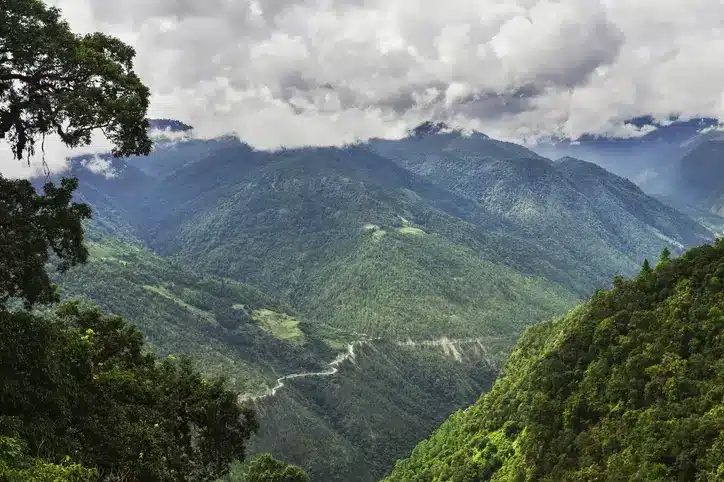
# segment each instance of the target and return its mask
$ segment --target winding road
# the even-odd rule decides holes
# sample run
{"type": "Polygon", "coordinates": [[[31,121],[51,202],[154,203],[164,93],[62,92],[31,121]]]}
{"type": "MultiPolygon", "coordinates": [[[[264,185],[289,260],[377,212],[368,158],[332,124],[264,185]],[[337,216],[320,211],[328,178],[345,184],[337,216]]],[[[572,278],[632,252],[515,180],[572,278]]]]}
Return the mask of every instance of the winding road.
{"type": "Polygon", "coordinates": [[[331,368],[320,372],[307,372],[291,374],[283,376],[277,379],[276,385],[257,395],[243,394],[239,396],[239,401],[254,401],[273,396],[284,386],[284,381],[295,378],[299,378],[320,376],[330,376],[338,373],[338,366],[344,361],[355,358],[354,347],[366,341],[361,341],[347,345],[346,352],[341,353],[331,362],[327,365],[331,368]]]}
{"type": "MultiPolygon", "coordinates": [[[[382,339],[377,338],[361,340],[347,345],[346,351],[339,354],[333,361],[328,364],[330,368],[324,371],[295,373],[282,376],[277,379],[275,386],[268,388],[262,392],[255,394],[247,393],[239,395],[239,402],[255,402],[275,395],[279,390],[285,386],[285,381],[290,379],[310,377],[322,377],[335,375],[339,370],[339,365],[348,360],[354,360],[355,356],[354,348],[359,345],[382,339]]],[[[458,361],[462,361],[462,355],[456,346],[465,345],[475,345],[481,349],[485,360],[488,364],[493,364],[483,341],[491,341],[492,337],[480,338],[452,339],[445,337],[437,339],[431,340],[414,341],[410,339],[403,341],[394,342],[399,346],[439,346],[444,350],[445,354],[453,357],[458,361]]]]}

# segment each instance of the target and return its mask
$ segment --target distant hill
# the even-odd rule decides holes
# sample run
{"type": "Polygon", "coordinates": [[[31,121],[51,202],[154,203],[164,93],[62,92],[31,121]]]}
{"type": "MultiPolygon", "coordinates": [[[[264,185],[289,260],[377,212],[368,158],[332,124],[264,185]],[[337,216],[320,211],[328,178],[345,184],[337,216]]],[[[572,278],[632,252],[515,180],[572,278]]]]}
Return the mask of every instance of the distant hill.
{"type": "Polygon", "coordinates": [[[191,131],[193,127],[182,122],[178,120],[168,119],[150,119],[149,121],[151,130],[159,130],[171,132],[184,132],[191,131]]]}
{"type": "Polygon", "coordinates": [[[724,215],[724,164],[724,140],[716,139],[701,143],[684,157],[678,164],[677,175],[673,182],[670,194],[690,203],[698,206],[717,214],[724,215]]]}
{"type": "Polygon", "coordinates": [[[674,172],[676,164],[688,151],[715,134],[712,130],[720,121],[712,118],[695,118],[684,120],[673,118],[668,123],[659,123],[649,115],[631,119],[626,124],[633,128],[649,130],[645,134],[632,137],[612,137],[585,135],[578,139],[551,139],[541,141],[532,148],[539,154],[553,158],[569,156],[583,159],[594,162],[619,175],[629,178],[649,192],[662,193],[674,172]]]}

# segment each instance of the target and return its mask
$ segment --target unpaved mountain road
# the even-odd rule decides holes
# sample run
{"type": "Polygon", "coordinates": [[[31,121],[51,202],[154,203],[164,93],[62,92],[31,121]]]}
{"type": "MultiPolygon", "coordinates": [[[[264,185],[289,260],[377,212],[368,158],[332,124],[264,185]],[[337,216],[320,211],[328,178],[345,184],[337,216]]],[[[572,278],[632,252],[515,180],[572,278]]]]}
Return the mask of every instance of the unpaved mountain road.
{"type": "MultiPolygon", "coordinates": [[[[354,361],[355,355],[354,346],[381,340],[381,338],[361,340],[347,345],[346,351],[339,354],[333,361],[328,364],[330,368],[325,371],[293,373],[278,378],[275,385],[259,393],[244,393],[239,396],[239,402],[255,402],[266,398],[275,396],[279,390],[285,386],[284,381],[297,378],[333,376],[337,373],[341,364],[348,360],[354,361]]],[[[415,347],[441,347],[445,355],[454,357],[458,361],[462,361],[462,355],[459,347],[466,345],[472,345],[476,351],[480,353],[488,364],[495,365],[484,342],[498,339],[492,337],[459,339],[444,337],[428,340],[413,340],[397,341],[393,343],[399,346],[415,347]]]]}

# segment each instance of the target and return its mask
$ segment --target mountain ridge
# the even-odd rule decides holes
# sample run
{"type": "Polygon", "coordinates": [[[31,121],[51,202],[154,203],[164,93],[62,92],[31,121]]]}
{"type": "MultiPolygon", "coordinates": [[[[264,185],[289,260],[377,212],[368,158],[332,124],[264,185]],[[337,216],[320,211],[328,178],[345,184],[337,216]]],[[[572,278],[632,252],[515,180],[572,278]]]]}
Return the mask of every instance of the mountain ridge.
{"type": "Polygon", "coordinates": [[[493,388],[469,408],[455,413],[429,438],[418,445],[409,458],[398,462],[386,481],[545,480],[717,480],[724,472],[724,422],[721,399],[722,355],[724,351],[721,334],[724,303],[720,277],[724,272],[724,241],[694,249],[673,260],[663,253],[654,271],[648,264],[631,280],[615,279],[613,289],[597,292],[590,300],[563,317],[531,327],[518,343],[493,388]]]}
{"type": "MultiPolygon", "coordinates": [[[[239,386],[242,393],[256,394],[283,384],[272,396],[250,401],[262,415],[262,432],[252,441],[253,451],[272,451],[323,480],[374,480],[453,410],[467,405],[489,387],[497,367],[489,362],[503,357],[526,327],[567,311],[581,299],[607,284],[615,272],[631,273],[666,246],[674,252],[708,234],[706,229],[649,197],[627,181],[579,161],[557,163],[520,146],[475,134],[439,133],[393,141],[379,141],[340,148],[307,148],[260,152],[234,138],[159,143],[150,157],[113,160],[111,176],[81,160],[72,164],[71,173],[80,177],[79,200],[87,200],[95,208],[95,222],[108,236],[118,236],[199,276],[211,276],[255,287],[289,309],[257,307],[245,332],[227,334],[218,350],[251,354],[248,344],[277,337],[278,351],[269,356],[262,351],[275,345],[265,341],[256,361],[246,358],[253,376],[239,386]],[[484,349],[475,344],[406,345],[408,340],[481,338],[499,339],[484,349]],[[326,364],[346,346],[364,337],[384,339],[355,346],[355,359],[342,361],[334,375],[326,364]],[[599,190],[595,199],[582,194],[593,186],[599,190]],[[405,420],[405,434],[393,431],[405,420]],[[304,438],[311,447],[293,443],[304,438]],[[283,377],[308,373],[325,375],[283,377]]],[[[160,303],[195,323],[211,318],[193,290],[150,273],[130,291],[150,307],[160,303]]],[[[178,335],[167,334],[167,346],[179,345],[178,335]]],[[[109,278],[85,275],[89,283],[109,278]]],[[[233,309],[215,319],[236,315],[233,309]]],[[[122,277],[139,274],[116,271],[122,277]]],[[[197,353],[207,356],[200,344],[197,353]]]]}

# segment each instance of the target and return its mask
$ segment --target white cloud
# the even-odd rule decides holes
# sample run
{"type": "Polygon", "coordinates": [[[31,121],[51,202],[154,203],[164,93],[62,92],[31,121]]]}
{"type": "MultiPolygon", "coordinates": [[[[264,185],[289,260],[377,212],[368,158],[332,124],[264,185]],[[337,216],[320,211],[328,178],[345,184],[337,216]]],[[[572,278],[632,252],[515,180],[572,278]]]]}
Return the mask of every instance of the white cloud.
{"type": "Polygon", "coordinates": [[[724,5],[718,0],[313,0],[125,0],[45,0],[62,8],[72,27],[79,31],[103,30],[132,43],[138,51],[137,70],[153,92],[151,116],[179,119],[195,126],[197,135],[210,136],[232,132],[259,148],[316,144],[338,144],[372,136],[399,136],[416,123],[431,118],[477,129],[506,139],[521,140],[539,136],[621,132],[622,120],[647,113],[665,119],[669,114],[721,116],[724,96],[724,5]]]}
{"type": "Polygon", "coordinates": [[[118,171],[114,168],[112,160],[108,158],[103,158],[96,154],[89,158],[82,161],[82,165],[91,172],[95,174],[104,176],[107,179],[115,178],[119,175],[118,171]]]}
{"type": "Polygon", "coordinates": [[[90,145],[73,150],[66,147],[57,136],[47,136],[44,145],[44,154],[40,141],[36,145],[36,154],[29,163],[25,160],[18,160],[14,158],[9,144],[0,140],[0,173],[7,178],[23,178],[44,175],[43,159],[51,173],[58,173],[64,171],[68,166],[68,159],[73,156],[111,151],[112,145],[101,132],[93,132],[90,145]]]}

